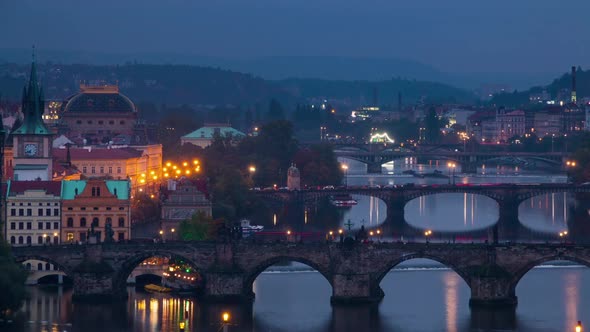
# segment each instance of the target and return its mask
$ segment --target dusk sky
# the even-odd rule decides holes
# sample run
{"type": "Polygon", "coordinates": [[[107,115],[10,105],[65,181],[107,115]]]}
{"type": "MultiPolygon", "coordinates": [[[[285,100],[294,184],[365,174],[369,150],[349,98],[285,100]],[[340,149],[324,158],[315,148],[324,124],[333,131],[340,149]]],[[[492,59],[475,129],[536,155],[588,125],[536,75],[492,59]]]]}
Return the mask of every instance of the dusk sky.
{"type": "Polygon", "coordinates": [[[572,64],[590,67],[590,0],[501,0],[487,1],[465,0],[416,0],[408,1],[386,0],[252,0],[221,0],[211,1],[189,0],[111,0],[93,1],[55,0],[50,1],[28,0],[0,0],[0,48],[30,48],[33,43],[41,49],[128,53],[149,52],[241,57],[245,56],[302,55],[382,57],[394,57],[413,60],[434,66],[442,71],[459,73],[491,71],[540,72],[563,72],[572,64]]]}

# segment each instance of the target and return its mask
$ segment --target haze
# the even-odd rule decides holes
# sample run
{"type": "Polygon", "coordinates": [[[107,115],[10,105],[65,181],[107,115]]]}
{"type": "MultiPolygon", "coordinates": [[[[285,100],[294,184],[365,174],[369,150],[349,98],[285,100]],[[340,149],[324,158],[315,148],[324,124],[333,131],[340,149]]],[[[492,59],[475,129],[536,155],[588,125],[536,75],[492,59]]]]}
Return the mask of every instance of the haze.
{"type": "Polygon", "coordinates": [[[230,57],[287,56],[328,56],[397,58],[413,60],[436,67],[440,71],[451,73],[494,72],[547,73],[564,72],[572,64],[588,66],[590,57],[590,20],[586,19],[590,8],[589,0],[521,0],[517,1],[429,0],[396,1],[388,0],[313,0],[305,1],[283,0],[221,0],[217,1],[107,0],[93,2],[66,0],[41,1],[33,0],[2,0],[0,4],[0,38],[3,48],[30,48],[33,43],[40,49],[117,53],[133,53],[150,52],[230,57]]]}

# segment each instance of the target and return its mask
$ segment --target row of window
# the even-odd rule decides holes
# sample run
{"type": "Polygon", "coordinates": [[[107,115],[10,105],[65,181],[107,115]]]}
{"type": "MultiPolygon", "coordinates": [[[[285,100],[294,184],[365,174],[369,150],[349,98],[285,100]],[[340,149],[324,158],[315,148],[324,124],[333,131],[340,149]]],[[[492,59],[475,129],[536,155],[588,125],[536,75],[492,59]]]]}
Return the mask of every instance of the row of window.
{"type": "MultiPolygon", "coordinates": [[[[74,220],[72,217],[68,217],[66,221],[66,227],[87,227],[87,219],[84,217],[80,218],[78,226],[74,226],[74,220]]],[[[118,227],[125,227],[125,218],[123,217],[119,217],[118,220],[118,227]]],[[[92,222],[91,226],[98,227],[99,225],[99,218],[95,217],[92,220],[92,222]]],[[[108,217],[104,220],[106,224],[110,224],[114,227],[112,218],[108,217]]]]}
{"type": "MultiPolygon", "coordinates": [[[[38,208],[36,216],[52,216],[51,211],[52,213],[52,209],[48,208],[46,209],[38,208]]],[[[26,212],[26,216],[33,216],[33,209],[18,209],[18,216],[25,216],[25,212],[26,212]]],[[[60,216],[60,210],[59,208],[55,208],[54,210],[53,208],[53,216],[60,216]]],[[[12,208],[10,214],[12,216],[17,216],[17,209],[12,208]]]]}
{"type": "MultiPolygon", "coordinates": [[[[57,267],[52,265],[53,264],[48,263],[42,264],[44,263],[38,263],[37,266],[37,271],[41,271],[45,270],[48,271],[52,270],[57,271],[57,267]],[[45,269],[42,267],[45,266],[45,269]]],[[[31,271],[32,269],[32,265],[30,262],[25,265],[25,266],[28,271],[31,271]]]]}
{"type": "MultiPolygon", "coordinates": [[[[67,232],[66,235],[66,243],[72,243],[76,241],[74,232],[67,232]]],[[[87,241],[87,236],[86,232],[80,232],[78,241],[83,242],[87,241]]],[[[123,232],[117,232],[116,240],[121,241],[125,240],[125,233],[123,232]]],[[[101,237],[101,232],[99,231],[95,231],[95,232],[100,239],[101,237]]]]}
{"type": "MultiPolygon", "coordinates": [[[[53,222],[53,228],[50,226],[52,226],[52,222],[38,222],[38,230],[47,229],[45,230],[55,229],[55,230],[59,229],[59,222],[53,222]]],[[[25,229],[25,225],[27,230],[32,230],[32,222],[18,222],[18,229],[21,230],[25,229]]],[[[16,222],[11,222],[10,225],[10,229],[12,230],[16,230],[17,224],[16,222]]]]}
{"type": "MultiPolygon", "coordinates": [[[[125,207],[118,207],[119,211],[124,211],[125,209],[125,207]]],[[[67,209],[68,211],[72,211],[75,209],[72,207],[68,207],[67,209]]],[[[81,212],[82,211],[86,211],[86,207],[80,207],[81,212]]],[[[111,211],[112,209],[112,207],[107,207],[105,208],[107,211],[111,211]]],[[[94,212],[99,210],[99,207],[93,207],[94,212]]]]}
{"type": "MultiPolygon", "coordinates": [[[[99,169],[99,174],[105,174],[105,168],[104,166],[100,166],[99,169]]],[[[96,166],[92,166],[90,167],[91,171],[91,174],[96,174],[96,166]]],[[[110,166],[106,169],[108,170],[108,174],[113,174],[113,167],[110,166]]],[[[86,173],[88,172],[88,168],[87,166],[83,166],[82,169],[82,173],[86,173]]],[[[117,170],[117,174],[121,174],[122,173],[122,169],[121,167],[117,167],[116,172],[117,170]]]]}
{"type": "MultiPolygon", "coordinates": [[[[96,122],[100,125],[104,125],[105,124],[103,120],[99,120],[96,122]]],[[[115,124],[115,121],[113,120],[109,120],[108,124],[113,125],[115,124]]],[[[124,122],[123,120],[119,121],[120,126],[121,125],[125,125],[125,121],[124,122]]],[[[87,124],[93,124],[93,120],[87,120],[87,124]]],[[[76,124],[82,124],[82,120],[78,120],[77,119],[76,124]]]]}
{"type": "MultiPolygon", "coordinates": [[[[56,202],[52,205],[57,206],[60,204],[56,202]]],[[[12,206],[16,206],[16,203],[12,202],[11,205],[12,206]]],[[[28,202],[30,203],[27,203],[27,206],[32,206],[32,203],[28,202]]],[[[23,206],[24,203],[20,202],[19,205],[19,206],[23,206]]],[[[51,206],[51,203],[46,203],[46,206],[51,206]]],[[[38,203],[39,206],[43,206],[43,203],[38,203]]]]}
{"type": "MultiPolygon", "coordinates": [[[[11,236],[10,241],[11,244],[20,244],[23,245],[23,244],[32,245],[32,237],[30,236],[26,236],[26,238],[22,236],[18,236],[18,243],[17,243],[17,239],[15,236],[11,236]]],[[[37,240],[37,244],[51,244],[51,236],[38,236],[37,240]]],[[[53,241],[54,245],[59,243],[59,239],[58,235],[53,237],[53,241]]]]}

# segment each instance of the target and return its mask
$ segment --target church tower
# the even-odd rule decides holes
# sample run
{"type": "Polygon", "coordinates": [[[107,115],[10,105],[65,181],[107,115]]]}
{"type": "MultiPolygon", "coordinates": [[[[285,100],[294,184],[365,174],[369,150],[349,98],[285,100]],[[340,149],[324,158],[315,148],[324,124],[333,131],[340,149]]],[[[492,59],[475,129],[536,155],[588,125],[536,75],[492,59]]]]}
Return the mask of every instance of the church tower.
{"type": "Polygon", "coordinates": [[[42,119],[42,115],[44,111],[44,103],[43,90],[38,86],[36,65],[33,60],[28,87],[24,86],[22,101],[22,111],[24,118],[21,125],[12,133],[13,143],[13,152],[14,180],[21,181],[39,180],[48,181],[52,180],[52,134],[45,125],[42,119]]]}

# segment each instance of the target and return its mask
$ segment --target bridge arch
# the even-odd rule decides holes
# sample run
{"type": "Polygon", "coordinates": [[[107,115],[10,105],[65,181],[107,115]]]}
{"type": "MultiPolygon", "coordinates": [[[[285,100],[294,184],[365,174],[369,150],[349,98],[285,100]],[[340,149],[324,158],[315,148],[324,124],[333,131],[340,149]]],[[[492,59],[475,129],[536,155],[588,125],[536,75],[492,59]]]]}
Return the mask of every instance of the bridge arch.
{"type": "MultiPolygon", "coordinates": [[[[73,270],[69,267],[64,264],[53,259],[42,255],[27,255],[23,256],[17,256],[15,259],[16,263],[21,264],[21,265],[25,262],[31,260],[43,262],[42,269],[44,271],[46,271],[47,264],[53,265],[58,270],[51,270],[56,272],[61,271],[67,276],[69,277],[73,276],[73,270]]],[[[36,269],[38,270],[38,266],[31,265],[30,267],[32,271],[36,269]]],[[[26,267],[28,269],[28,263],[26,267]]]]}
{"type": "MultiPolygon", "coordinates": [[[[193,260],[168,250],[150,250],[152,251],[140,252],[126,259],[119,265],[113,278],[113,291],[119,294],[126,294],[127,281],[128,277],[132,274],[133,270],[141,264],[145,260],[152,257],[164,257],[177,259],[185,261],[190,265],[202,273],[204,271],[205,267],[198,264],[193,260]]],[[[204,278],[203,273],[202,276],[204,278]]]]}
{"type": "Polygon", "coordinates": [[[280,255],[262,261],[256,264],[253,268],[246,272],[246,275],[244,279],[244,294],[253,294],[253,284],[260,274],[265,271],[269,267],[278,263],[289,262],[296,262],[304,264],[312,268],[317,271],[327,280],[331,287],[333,287],[332,282],[332,276],[329,270],[325,268],[320,264],[313,261],[305,257],[301,257],[289,255],[280,255]]]}
{"type": "Polygon", "coordinates": [[[552,261],[568,261],[576,263],[590,268],[590,257],[580,257],[565,255],[559,253],[553,255],[545,256],[529,262],[515,272],[512,278],[511,283],[511,288],[514,293],[518,284],[523,277],[534,268],[544,263],[552,261]]]}
{"type": "Polygon", "coordinates": [[[451,262],[443,258],[432,255],[431,255],[418,252],[414,253],[408,254],[385,262],[378,270],[375,276],[376,285],[379,285],[388,273],[397,266],[402,263],[414,259],[426,259],[434,261],[441,264],[450,269],[460,276],[462,280],[467,284],[465,285],[470,285],[470,278],[466,271],[464,271],[451,262]]]}

